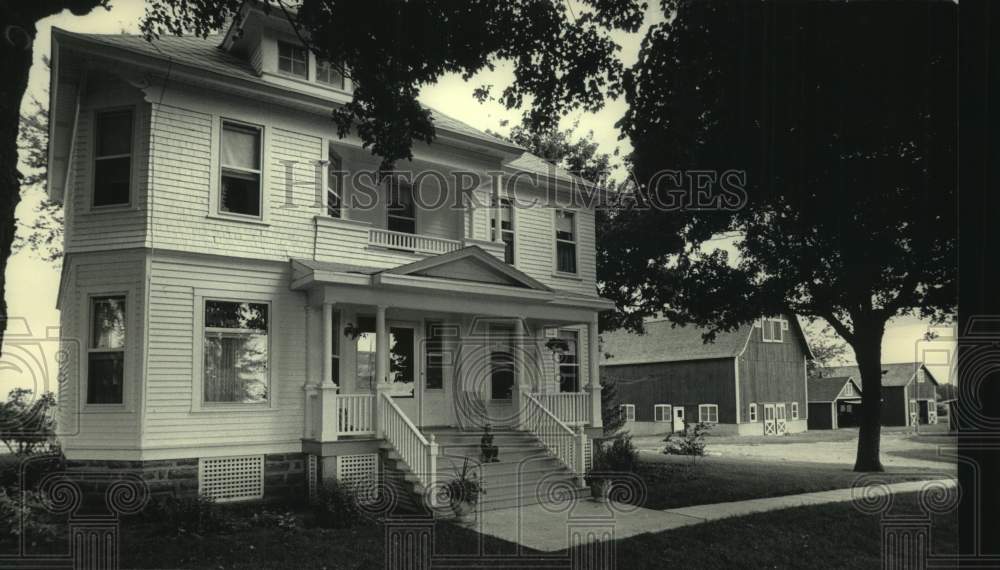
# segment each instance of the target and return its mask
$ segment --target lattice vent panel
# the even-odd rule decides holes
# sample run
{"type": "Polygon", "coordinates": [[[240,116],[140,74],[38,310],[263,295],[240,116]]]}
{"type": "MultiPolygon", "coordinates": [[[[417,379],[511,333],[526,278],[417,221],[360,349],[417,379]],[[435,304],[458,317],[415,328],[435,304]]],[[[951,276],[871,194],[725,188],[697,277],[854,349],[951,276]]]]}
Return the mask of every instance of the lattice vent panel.
{"type": "Polygon", "coordinates": [[[337,456],[337,471],[336,478],[341,484],[354,490],[360,500],[367,501],[374,501],[378,495],[378,454],[353,454],[337,456]]]}
{"type": "Polygon", "coordinates": [[[263,497],[264,467],[264,456],[239,456],[241,457],[205,458],[199,460],[199,493],[218,502],[258,499],[263,497]]]}

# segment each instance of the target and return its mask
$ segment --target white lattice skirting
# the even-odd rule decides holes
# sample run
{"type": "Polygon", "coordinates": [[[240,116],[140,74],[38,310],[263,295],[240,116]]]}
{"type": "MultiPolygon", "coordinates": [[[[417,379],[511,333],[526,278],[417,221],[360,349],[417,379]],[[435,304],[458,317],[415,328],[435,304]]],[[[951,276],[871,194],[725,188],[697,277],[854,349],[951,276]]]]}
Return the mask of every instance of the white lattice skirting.
{"type": "Polygon", "coordinates": [[[336,479],[342,485],[353,490],[357,495],[359,500],[370,501],[377,499],[378,489],[378,454],[355,454],[351,455],[337,455],[337,466],[336,479]]]}
{"type": "Polygon", "coordinates": [[[218,502],[223,502],[258,499],[263,498],[264,480],[264,455],[219,458],[204,458],[199,460],[199,494],[213,499],[218,502]]]}

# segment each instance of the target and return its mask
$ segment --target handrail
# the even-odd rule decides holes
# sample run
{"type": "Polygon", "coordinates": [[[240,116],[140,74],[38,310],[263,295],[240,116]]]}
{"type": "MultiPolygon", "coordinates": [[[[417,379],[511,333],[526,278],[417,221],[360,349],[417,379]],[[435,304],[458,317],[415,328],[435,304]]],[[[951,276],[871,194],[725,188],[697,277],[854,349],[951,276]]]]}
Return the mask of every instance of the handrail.
{"type": "Polygon", "coordinates": [[[534,395],[522,392],[522,402],[521,409],[525,416],[523,426],[544,444],[547,450],[569,469],[582,476],[585,471],[584,456],[583,450],[585,445],[586,439],[581,427],[580,432],[575,432],[542,404],[538,400],[534,395]]]}
{"type": "Polygon", "coordinates": [[[565,393],[546,394],[536,393],[532,394],[540,403],[564,423],[568,425],[584,425],[590,423],[590,394],[586,392],[563,392],[565,393]]]}
{"type": "Polygon", "coordinates": [[[373,395],[368,393],[358,393],[354,394],[338,394],[337,400],[338,435],[358,435],[374,433],[374,428],[372,414],[372,403],[373,395]]]}
{"type": "Polygon", "coordinates": [[[438,446],[432,434],[430,442],[418,429],[386,392],[379,392],[378,420],[383,438],[390,444],[420,483],[428,490],[436,484],[436,461],[438,446]]]}

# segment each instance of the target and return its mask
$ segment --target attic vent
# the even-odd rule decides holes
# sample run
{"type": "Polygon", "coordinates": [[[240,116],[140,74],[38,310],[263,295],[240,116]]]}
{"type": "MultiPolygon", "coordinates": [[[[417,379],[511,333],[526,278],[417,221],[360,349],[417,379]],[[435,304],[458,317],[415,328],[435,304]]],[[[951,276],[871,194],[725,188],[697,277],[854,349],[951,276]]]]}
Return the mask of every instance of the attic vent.
{"type": "Polygon", "coordinates": [[[223,502],[258,499],[263,497],[263,484],[264,456],[248,456],[217,458],[204,458],[199,460],[199,494],[213,499],[218,502],[223,502]]]}
{"type": "Polygon", "coordinates": [[[337,456],[337,469],[336,478],[338,482],[348,488],[352,488],[359,498],[365,501],[371,501],[377,499],[378,487],[378,454],[354,454],[337,456]]]}

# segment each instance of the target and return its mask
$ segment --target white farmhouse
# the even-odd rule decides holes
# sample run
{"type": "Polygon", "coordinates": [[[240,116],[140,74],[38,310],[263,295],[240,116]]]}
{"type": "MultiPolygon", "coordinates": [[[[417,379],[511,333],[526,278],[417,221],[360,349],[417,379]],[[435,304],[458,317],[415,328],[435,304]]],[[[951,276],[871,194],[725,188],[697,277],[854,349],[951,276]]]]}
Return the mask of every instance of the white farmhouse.
{"type": "Polygon", "coordinates": [[[518,147],[436,112],[434,144],[415,144],[413,161],[401,161],[399,176],[375,179],[379,162],[354,135],[339,139],[329,112],[351,98],[351,82],[301,46],[285,19],[247,6],[222,37],[167,37],[152,43],[130,35],[88,35],[53,29],[49,193],[66,206],[65,259],[60,290],[61,334],[69,353],[60,383],[60,443],[75,468],[144,476],[154,493],[195,494],[228,500],[289,496],[326,477],[352,483],[395,481],[414,497],[450,476],[465,455],[477,460],[483,424],[492,424],[502,461],[483,468],[489,505],[502,506],[531,493],[511,482],[519,469],[528,484],[556,472],[579,485],[592,437],[601,427],[596,316],[613,305],[596,294],[593,192],[578,180],[518,147]]]}

